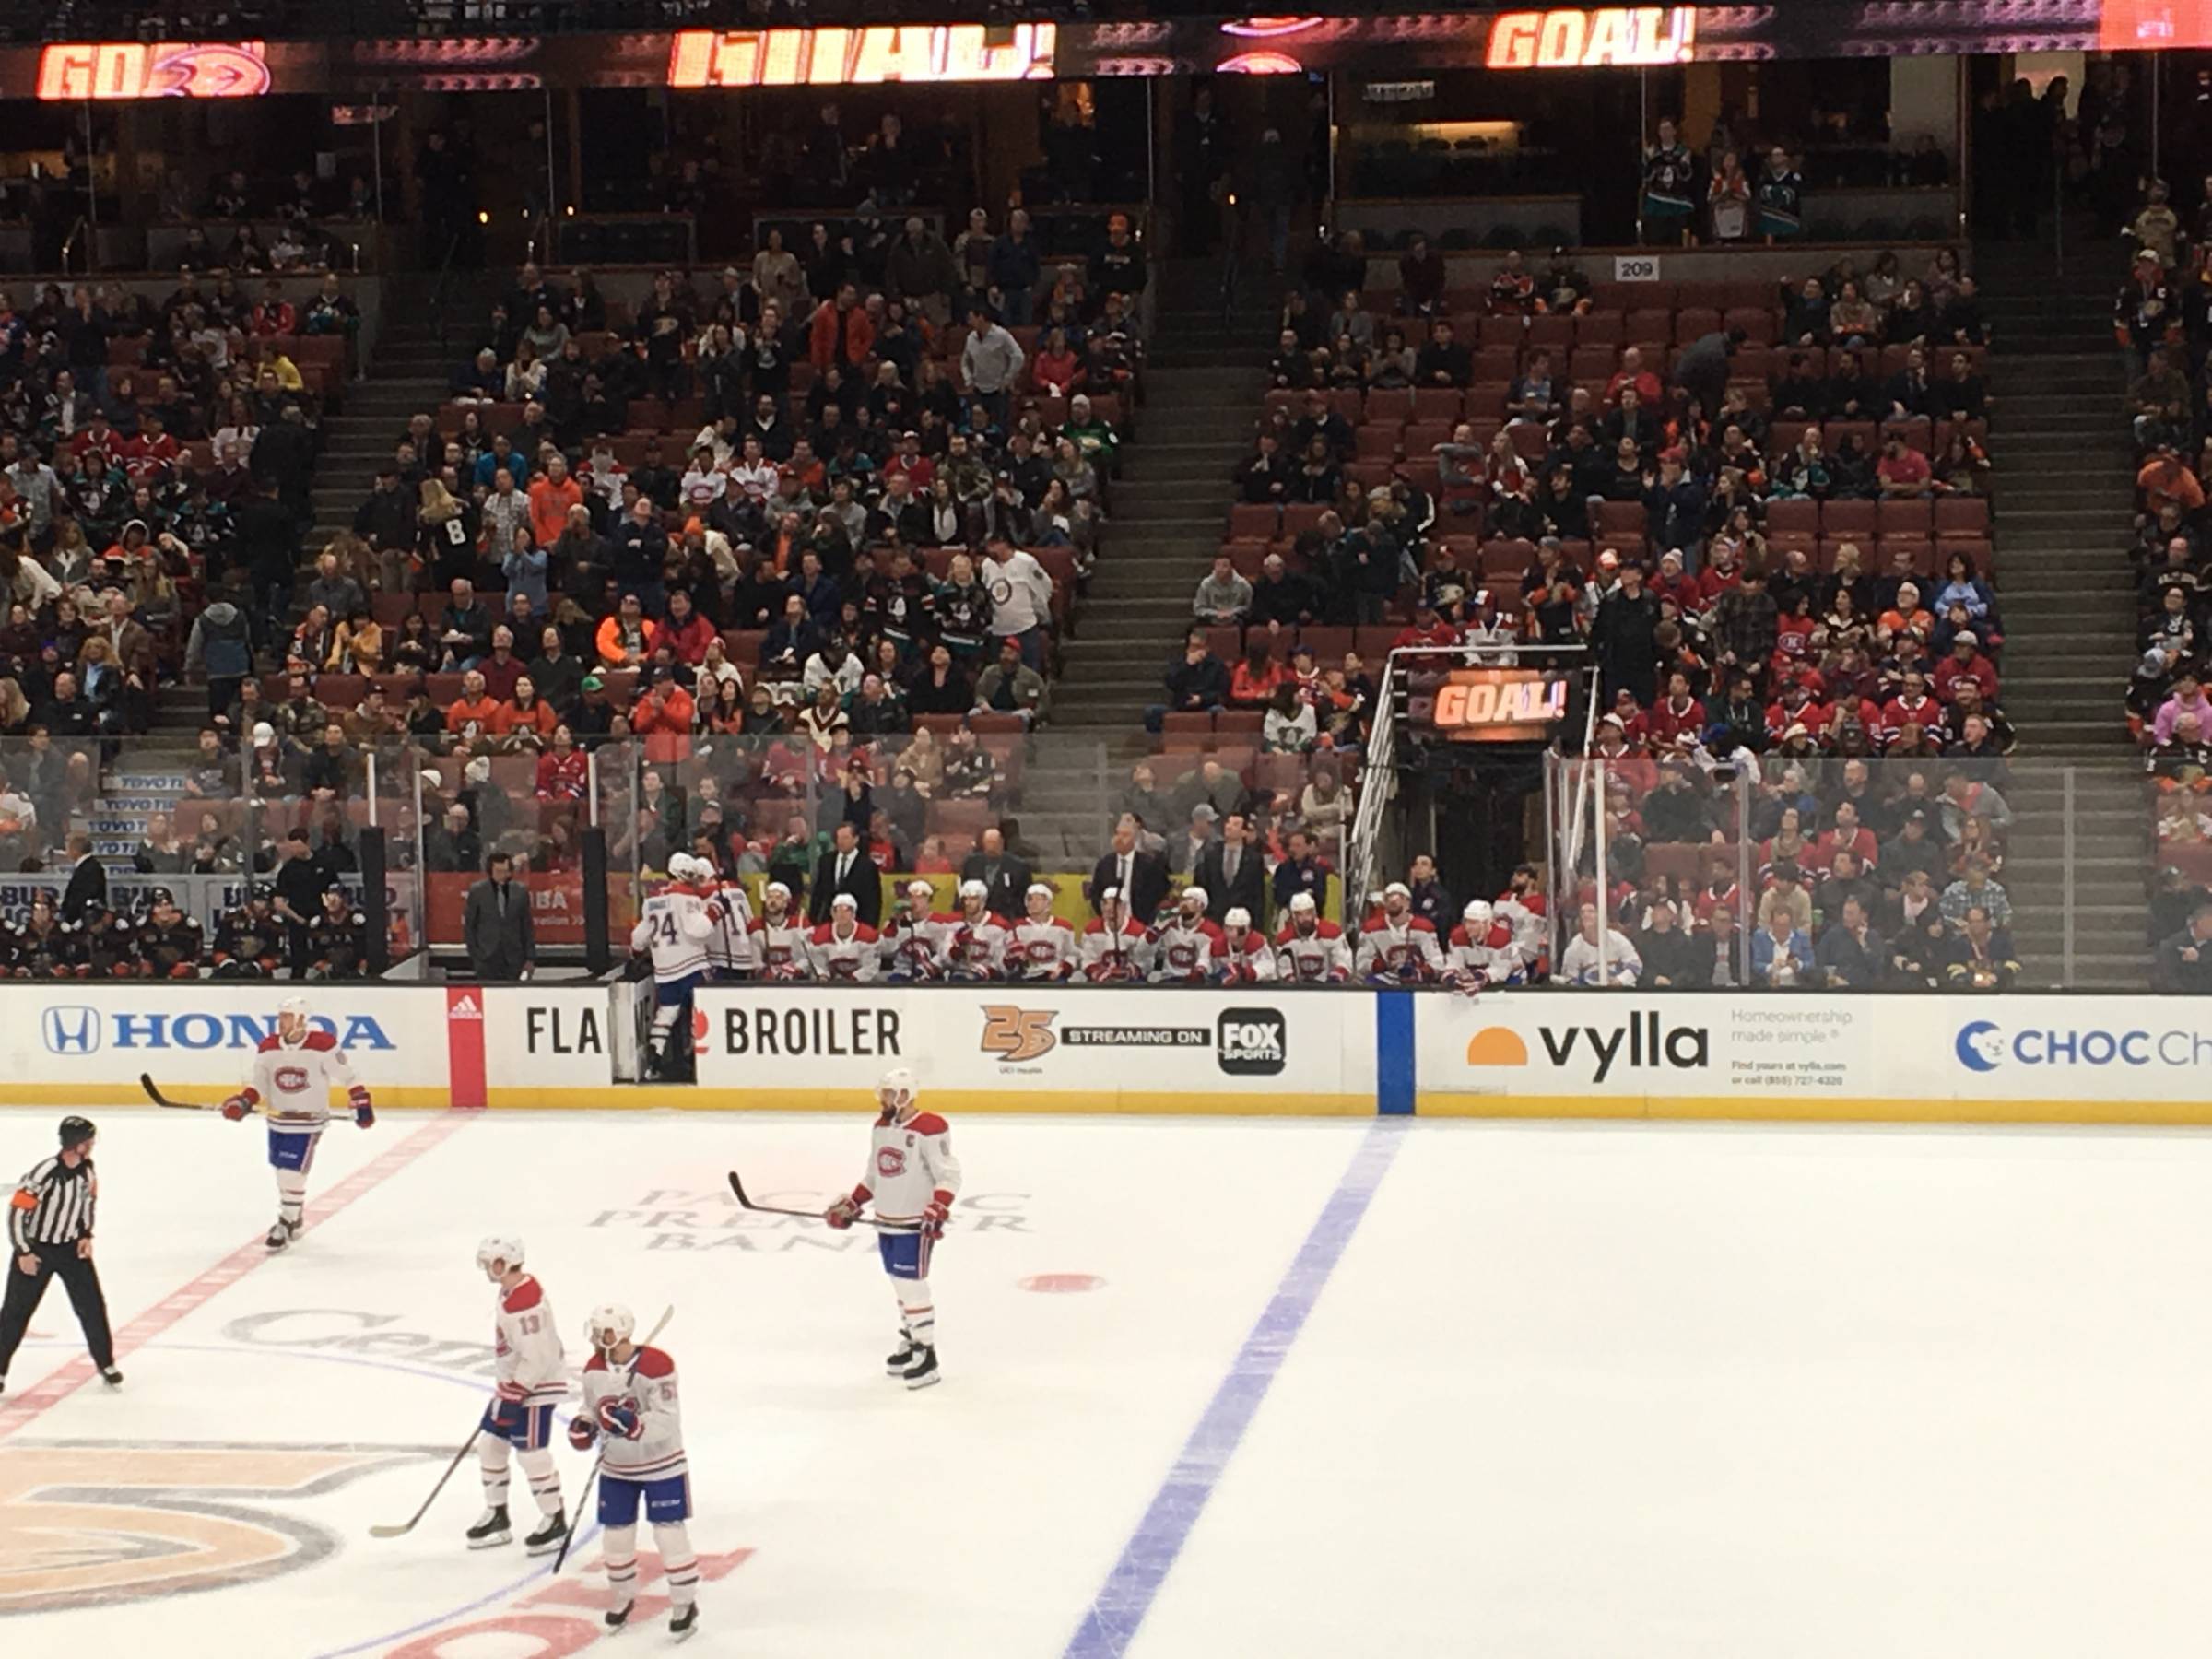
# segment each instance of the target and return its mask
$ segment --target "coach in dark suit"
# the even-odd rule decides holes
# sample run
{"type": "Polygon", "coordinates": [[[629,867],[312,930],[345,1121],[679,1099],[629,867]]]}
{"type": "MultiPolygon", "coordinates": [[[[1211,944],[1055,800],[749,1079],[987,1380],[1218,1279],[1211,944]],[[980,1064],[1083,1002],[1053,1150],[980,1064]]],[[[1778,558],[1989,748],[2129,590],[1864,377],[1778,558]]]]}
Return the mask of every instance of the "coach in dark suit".
{"type": "Polygon", "coordinates": [[[841,893],[852,895],[856,902],[858,921],[872,927],[877,925],[881,908],[882,886],[880,874],[869,854],[860,847],[856,828],[848,819],[836,825],[833,849],[819,859],[810,886],[809,916],[817,924],[829,922],[834,899],[841,893]]]}
{"type": "Polygon", "coordinates": [[[465,897],[464,938],[475,978],[481,980],[516,980],[528,977],[535,966],[535,943],[530,895],[525,887],[512,880],[512,864],[508,853],[495,853],[488,858],[487,878],[474,885],[465,897]]]}
{"type": "Polygon", "coordinates": [[[2197,907],[2188,925],[2158,946],[2153,972],[2153,987],[2162,993],[2186,994],[2212,994],[2212,903],[2197,907]]]}
{"type": "Polygon", "coordinates": [[[986,905],[993,913],[1014,918],[1025,913],[1027,889],[1034,879],[1030,864],[1007,851],[1002,830],[994,826],[982,830],[977,850],[965,858],[959,875],[963,885],[970,880],[982,881],[987,889],[986,905]]]}
{"type": "Polygon", "coordinates": [[[108,882],[105,865],[93,853],[89,837],[80,832],[67,837],[66,852],[76,861],[60,904],[60,919],[74,924],[88,923],[108,904],[108,882]]]}
{"type": "Polygon", "coordinates": [[[1125,816],[1115,830],[1112,850],[1098,862],[1086,891],[1094,913],[1099,910],[1102,893],[1109,888],[1117,889],[1129,915],[1148,927],[1166,897],[1169,882],[1169,870],[1159,854],[1138,850],[1135,820],[1125,816]]]}
{"type": "Polygon", "coordinates": [[[1243,908],[1254,927],[1265,927],[1265,873],[1260,850],[1249,841],[1246,820],[1241,814],[1231,813],[1222,820],[1220,840],[1207,848],[1198,860],[1194,878],[1208,896],[1208,918],[1219,924],[1230,909],[1243,908]]]}

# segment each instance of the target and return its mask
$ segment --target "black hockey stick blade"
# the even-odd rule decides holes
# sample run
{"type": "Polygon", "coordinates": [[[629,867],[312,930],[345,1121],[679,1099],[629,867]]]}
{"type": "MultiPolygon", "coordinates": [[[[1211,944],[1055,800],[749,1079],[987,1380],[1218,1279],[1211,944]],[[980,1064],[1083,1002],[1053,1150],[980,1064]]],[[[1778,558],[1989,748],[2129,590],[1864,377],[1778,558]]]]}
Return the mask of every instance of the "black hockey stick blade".
{"type": "MultiPolygon", "coordinates": [[[[820,1220],[823,1217],[819,1211],[763,1205],[754,1202],[747,1194],[736,1171],[728,1171],[728,1182],[741,1206],[752,1211],[820,1220]]],[[[855,1216],[856,1224],[882,1229],[887,1225],[871,1217],[855,1216]]]]}
{"type": "Polygon", "coordinates": [[[417,1526],[427,1513],[440,1493],[476,1444],[482,1432],[480,1424],[456,1453],[421,1505],[408,1520],[400,1524],[382,1524],[371,1525],[369,1530],[371,1537],[385,1538],[406,1535],[417,1526]]]}
{"type": "Polygon", "coordinates": [[[139,1079],[142,1088],[155,1105],[168,1109],[209,1112],[221,1111],[220,1105],[175,1100],[165,1096],[148,1074],[142,1073],[139,1079]]]}

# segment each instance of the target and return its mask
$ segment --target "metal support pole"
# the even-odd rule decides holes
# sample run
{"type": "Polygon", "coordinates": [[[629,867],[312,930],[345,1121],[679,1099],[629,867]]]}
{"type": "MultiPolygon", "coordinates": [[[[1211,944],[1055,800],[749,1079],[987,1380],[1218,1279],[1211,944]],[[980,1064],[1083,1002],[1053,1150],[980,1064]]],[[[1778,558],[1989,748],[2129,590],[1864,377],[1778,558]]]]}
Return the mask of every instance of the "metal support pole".
{"type": "Polygon", "coordinates": [[[88,100],[82,107],[86,153],[88,240],[86,271],[88,276],[98,267],[98,199],[97,159],[93,132],[91,102],[88,100]]]}
{"type": "Polygon", "coordinates": [[[2161,142],[2160,124],[2163,69],[2166,53],[2153,51],[2149,55],[2151,60],[2150,88],[2150,177],[2155,180],[2162,176],[2160,168],[2161,142]]]}
{"type": "Polygon", "coordinates": [[[2077,863],[2076,797],[2077,769],[2069,764],[2063,771],[2062,806],[2062,988],[2073,988],[2076,977],[2076,866],[2077,863]]]}
{"type": "Polygon", "coordinates": [[[1597,936],[1598,986],[1610,989],[1607,886],[1607,779],[1606,764],[1602,759],[1585,762],[1595,769],[1595,786],[1590,791],[1594,813],[1594,843],[1597,936]]]}
{"type": "Polygon", "coordinates": [[[1648,107],[1648,68],[1640,66],[1638,78],[1639,93],[1639,120],[1635,144],[1635,171],[1633,175],[1636,181],[1635,217],[1635,241],[1640,247],[1645,244],[1645,225],[1643,214],[1644,194],[1641,187],[1644,146],[1651,129],[1648,107]]]}
{"type": "Polygon", "coordinates": [[[547,191],[546,210],[548,219],[546,254],[549,264],[554,236],[551,219],[559,213],[559,196],[555,168],[554,122],[552,95],[549,84],[542,89],[545,130],[546,172],[547,191]]]}
{"type": "Polygon", "coordinates": [[[382,88],[379,88],[371,91],[371,103],[372,147],[372,175],[376,218],[381,228],[385,223],[384,182],[382,152],[382,106],[381,102],[382,88]]]}

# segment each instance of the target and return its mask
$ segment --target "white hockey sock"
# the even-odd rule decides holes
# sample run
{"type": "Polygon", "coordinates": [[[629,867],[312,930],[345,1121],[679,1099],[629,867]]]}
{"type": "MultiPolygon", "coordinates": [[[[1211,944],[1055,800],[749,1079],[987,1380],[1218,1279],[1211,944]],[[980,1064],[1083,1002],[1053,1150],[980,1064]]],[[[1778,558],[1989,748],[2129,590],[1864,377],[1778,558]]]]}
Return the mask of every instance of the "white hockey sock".
{"type": "Polygon", "coordinates": [[[901,1306],[904,1327],[913,1343],[925,1347],[934,1346],[934,1308],[927,1280],[893,1279],[892,1284],[901,1306]]]}
{"type": "Polygon", "coordinates": [[[301,1222],[307,1186],[305,1171],[283,1169],[275,1171],[280,1204],[280,1217],[287,1224],[297,1227],[301,1222]]]}
{"type": "Polygon", "coordinates": [[[510,1483],[509,1468],[510,1443],[497,1436],[487,1433],[480,1438],[480,1470],[487,1506],[495,1508],[503,1507],[507,1500],[510,1483]]]}
{"type": "Polygon", "coordinates": [[[634,1600],[636,1582],[635,1537],[636,1530],[634,1525],[608,1528],[604,1535],[605,1564],[613,1607],[620,1608],[634,1600]]]}
{"type": "Polygon", "coordinates": [[[562,1506],[560,1482],[553,1453],[549,1448],[519,1451],[515,1455],[542,1515],[550,1517],[561,1512],[562,1506]]]}
{"type": "Polygon", "coordinates": [[[666,1053],[672,1031],[682,1010],[680,1004],[656,1006],[651,1030],[650,1047],[653,1053],[657,1056],[666,1053]]]}
{"type": "Polygon", "coordinates": [[[673,1608],[680,1610],[691,1605],[696,1599],[700,1575],[695,1553],[689,1542],[686,1524],[681,1522],[654,1524],[654,1539],[661,1557],[666,1587],[673,1608]]]}

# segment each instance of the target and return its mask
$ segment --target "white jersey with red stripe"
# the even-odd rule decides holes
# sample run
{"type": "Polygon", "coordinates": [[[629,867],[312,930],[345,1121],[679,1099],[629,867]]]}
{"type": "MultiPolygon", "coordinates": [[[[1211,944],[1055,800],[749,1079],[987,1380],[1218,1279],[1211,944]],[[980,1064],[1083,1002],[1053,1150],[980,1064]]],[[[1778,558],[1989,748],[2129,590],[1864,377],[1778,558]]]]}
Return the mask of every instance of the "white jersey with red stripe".
{"type": "Polygon", "coordinates": [[[1309,983],[1343,982],[1350,979],[1353,964],[1350,951],[1339,924],[1318,919],[1312,933],[1300,932],[1295,921],[1277,935],[1275,944],[1278,980],[1309,983]]]}
{"type": "Polygon", "coordinates": [[[1394,921],[1386,914],[1372,916],[1362,926],[1355,968],[1362,975],[1388,974],[1402,979],[1434,980],[1441,971],[1444,963],[1435,930],[1428,919],[1409,913],[1394,921]]]}
{"type": "Polygon", "coordinates": [[[960,924],[960,918],[954,913],[931,912],[917,915],[893,916],[881,932],[885,971],[913,979],[936,979],[947,971],[951,939],[960,924]]]}
{"type": "Polygon", "coordinates": [[[1445,975],[1459,983],[1483,986],[1519,983],[1525,978],[1524,964],[1512,927],[1495,919],[1477,938],[1464,922],[1453,929],[1448,938],[1445,975]]]}
{"type": "Polygon", "coordinates": [[[334,1033],[311,1028],[297,1043],[288,1043],[275,1032],[264,1039],[253,1053],[241,1095],[249,1106],[260,1106],[272,1127],[290,1133],[317,1133],[329,1123],[329,1092],[334,1086],[347,1090],[348,1106],[356,1111],[371,1103],[368,1089],[360,1084],[334,1033]]]}
{"type": "Polygon", "coordinates": [[[1218,964],[1223,982],[1242,983],[1271,982],[1277,977],[1274,953],[1264,935],[1255,928],[1246,926],[1241,939],[1224,930],[1218,964]]]}
{"type": "Polygon", "coordinates": [[[639,1436],[631,1440],[603,1430],[599,1440],[606,1475],[639,1483],[688,1476],[688,1458],[683,1445],[677,1379],[673,1359],[663,1348],[641,1347],[622,1365],[611,1364],[603,1353],[594,1353],[582,1371],[583,1412],[595,1421],[600,1406],[612,1401],[626,1404],[637,1413],[639,1436]]]}
{"type": "Polygon", "coordinates": [[[939,1114],[921,1112],[901,1124],[884,1114],[872,1128],[869,1170],[851,1194],[856,1204],[873,1203],[877,1219],[899,1228],[919,1228],[926,1207],[933,1200],[949,1206],[959,1191],[961,1169],[950,1148],[948,1123],[939,1114]]]}
{"type": "Polygon", "coordinates": [[[1155,950],[1155,934],[1134,917],[1124,916],[1118,930],[1111,930],[1103,918],[1095,918],[1088,923],[1081,937],[1081,970],[1087,978],[1098,982],[1146,978],[1151,970],[1155,950]]]}
{"type": "Polygon", "coordinates": [[[553,1405],[568,1393],[565,1355],[554,1313],[538,1280],[527,1275],[511,1289],[501,1290],[495,1318],[495,1373],[500,1398],[530,1406],[553,1405]]]}
{"type": "Polygon", "coordinates": [[[750,935],[762,974],[769,979],[786,980],[809,978],[812,971],[811,945],[812,927],[787,910],[781,921],[764,914],[752,923],[750,935]]]}
{"type": "Polygon", "coordinates": [[[759,966],[751,931],[754,920],[748,898],[740,884],[724,881],[714,888],[714,903],[721,914],[713,919],[705,947],[711,965],[718,974],[741,975],[752,973],[759,966]]]}
{"type": "Polygon", "coordinates": [[[1151,979],[1163,982],[1201,982],[1211,977],[1213,967],[1226,952],[1226,938],[1218,925],[1202,917],[1193,924],[1179,914],[1157,931],[1151,979]]]}
{"type": "Polygon", "coordinates": [[[1508,892],[1493,902],[1493,916],[1511,929],[1525,971],[1534,969],[1546,954],[1547,926],[1546,900],[1542,894],[1523,895],[1508,892]]]}
{"type": "Polygon", "coordinates": [[[854,982],[875,980],[880,961],[880,940],[875,928],[854,921],[847,931],[841,932],[835,920],[814,928],[809,942],[809,954],[816,977],[828,981],[854,982]]]}
{"type": "Polygon", "coordinates": [[[1080,962],[1081,947],[1070,923],[1050,915],[1041,922],[1025,916],[1014,924],[1004,958],[1007,978],[1032,981],[1063,981],[1072,977],[1080,962]]]}
{"type": "Polygon", "coordinates": [[[973,979],[995,978],[1004,971],[1007,949],[1013,935],[1003,919],[986,911],[979,917],[971,917],[964,912],[956,918],[946,948],[946,971],[952,977],[973,979]]]}
{"type": "Polygon", "coordinates": [[[656,983],[679,982],[703,972],[709,965],[708,943],[715,924],[710,911],[711,898],[687,884],[673,884],[645,900],[642,914],[631,932],[632,950],[650,949],[656,983]]]}

